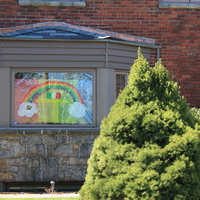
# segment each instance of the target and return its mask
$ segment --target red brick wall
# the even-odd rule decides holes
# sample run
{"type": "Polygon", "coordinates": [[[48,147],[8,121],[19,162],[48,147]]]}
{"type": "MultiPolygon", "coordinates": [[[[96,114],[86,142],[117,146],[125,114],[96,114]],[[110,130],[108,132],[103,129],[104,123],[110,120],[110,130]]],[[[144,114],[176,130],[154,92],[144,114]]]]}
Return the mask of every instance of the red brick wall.
{"type": "Polygon", "coordinates": [[[33,7],[27,6],[23,7],[18,6],[18,0],[0,0],[0,28],[25,25],[29,24],[54,21],[62,21],[68,23],[92,27],[123,33],[152,38],[157,40],[157,45],[162,45],[161,56],[164,64],[174,76],[174,80],[178,81],[183,95],[186,96],[191,106],[200,107],[200,23],[200,10],[196,9],[164,9],[158,7],[158,0],[101,0],[87,0],[87,6],[83,8],[73,7],[33,7]]]}

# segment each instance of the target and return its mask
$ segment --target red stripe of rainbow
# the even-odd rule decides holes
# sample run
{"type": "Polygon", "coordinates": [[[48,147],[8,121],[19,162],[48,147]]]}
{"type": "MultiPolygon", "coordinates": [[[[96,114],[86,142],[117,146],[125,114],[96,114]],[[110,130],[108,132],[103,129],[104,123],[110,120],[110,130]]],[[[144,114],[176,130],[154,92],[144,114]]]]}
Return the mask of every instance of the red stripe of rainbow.
{"type": "Polygon", "coordinates": [[[48,81],[43,83],[42,83],[35,87],[31,90],[28,92],[23,101],[24,102],[33,102],[42,94],[48,91],[48,90],[55,89],[59,89],[67,91],[71,96],[73,98],[74,102],[81,102],[79,103],[84,104],[83,100],[80,94],[76,88],[72,85],[68,83],[64,82],[56,81],[48,81]]]}

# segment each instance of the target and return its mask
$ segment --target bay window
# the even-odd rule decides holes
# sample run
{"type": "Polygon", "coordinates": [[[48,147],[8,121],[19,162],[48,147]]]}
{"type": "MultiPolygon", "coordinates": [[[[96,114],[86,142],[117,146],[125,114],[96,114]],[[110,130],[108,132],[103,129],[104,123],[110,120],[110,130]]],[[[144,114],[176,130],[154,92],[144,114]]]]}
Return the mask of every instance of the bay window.
{"type": "MultiPolygon", "coordinates": [[[[0,94],[1,92],[0,105],[1,110],[0,117],[0,127],[3,128],[10,127],[8,128],[25,129],[23,128],[34,129],[42,128],[49,129],[63,129],[70,128],[81,129],[94,128],[99,127],[103,118],[108,114],[110,109],[114,103],[119,92],[126,86],[128,73],[134,61],[137,57],[138,46],[127,42],[107,40],[41,40],[29,40],[17,38],[6,38],[1,40],[0,49],[1,47],[0,62],[0,94]]],[[[151,46],[142,47],[142,52],[149,61],[152,50],[151,46]]]]}

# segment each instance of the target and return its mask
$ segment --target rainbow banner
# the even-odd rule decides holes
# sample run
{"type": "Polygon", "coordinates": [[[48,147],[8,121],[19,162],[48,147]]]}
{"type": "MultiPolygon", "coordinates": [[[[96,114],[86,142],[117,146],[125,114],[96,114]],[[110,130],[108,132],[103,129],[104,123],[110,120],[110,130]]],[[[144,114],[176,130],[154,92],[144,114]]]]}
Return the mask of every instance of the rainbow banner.
{"type": "MultiPolygon", "coordinates": [[[[42,83],[38,83],[36,86],[32,87],[25,95],[20,104],[17,112],[19,117],[27,117],[24,119],[29,121],[34,120],[34,122],[44,123],[46,124],[50,123],[57,124],[67,124],[86,123],[84,118],[87,109],[79,92],[76,87],[66,82],[51,80],[53,81],[47,81],[42,83]]],[[[31,81],[36,83],[35,80],[29,80],[29,85],[31,81]]]]}

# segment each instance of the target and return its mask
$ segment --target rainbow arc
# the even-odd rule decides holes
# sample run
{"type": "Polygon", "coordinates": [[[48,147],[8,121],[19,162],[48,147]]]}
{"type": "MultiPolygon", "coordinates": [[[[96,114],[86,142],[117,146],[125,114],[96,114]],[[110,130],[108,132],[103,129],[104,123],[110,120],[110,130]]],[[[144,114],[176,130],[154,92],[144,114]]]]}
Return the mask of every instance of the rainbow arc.
{"type": "Polygon", "coordinates": [[[48,81],[43,83],[42,83],[35,87],[31,90],[28,92],[23,101],[24,102],[29,102],[33,103],[39,96],[46,92],[50,90],[55,89],[63,90],[69,93],[74,101],[75,102],[81,102],[79,103],[84,104],[83,100],[78,90],[72,85],[66,82],[54,81],[48,81]]]}

